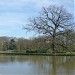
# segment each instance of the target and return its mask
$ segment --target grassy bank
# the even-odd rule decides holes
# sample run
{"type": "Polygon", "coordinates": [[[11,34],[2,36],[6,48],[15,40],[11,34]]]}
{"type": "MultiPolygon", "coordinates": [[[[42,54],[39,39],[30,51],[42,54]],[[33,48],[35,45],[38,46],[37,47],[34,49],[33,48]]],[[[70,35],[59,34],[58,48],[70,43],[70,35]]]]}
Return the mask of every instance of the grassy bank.
{"type": "Polygon", "coordinates": [[[0,56],[1,54],[8,55],[37,55],[50,56],[75,56],[75,52],[71,52],[70,54],[70,52],[58,53],[31,53],[19,52],[12,52],[0,51],[0,56]]]}

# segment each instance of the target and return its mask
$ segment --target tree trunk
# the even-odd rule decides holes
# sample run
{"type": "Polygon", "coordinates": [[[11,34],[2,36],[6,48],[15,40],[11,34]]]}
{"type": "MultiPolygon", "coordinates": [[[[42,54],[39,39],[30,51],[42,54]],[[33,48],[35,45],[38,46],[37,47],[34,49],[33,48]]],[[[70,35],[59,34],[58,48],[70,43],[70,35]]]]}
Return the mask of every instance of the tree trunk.
{"type": "Polygon", "coordinates": [[[55,27],[52,38],[52,50],[54,54],[56,52],[55,47],[55,42],[56,38],[55,40],[56,36],[56,31],[57,27],[55,25],[55,27]]]}
{"type": "Polygon", "coordinates": [[[52,40],[52,47],[51,45],[52,49],[52,52],[55,53],[55,35],[53,35],[52,40]]]}

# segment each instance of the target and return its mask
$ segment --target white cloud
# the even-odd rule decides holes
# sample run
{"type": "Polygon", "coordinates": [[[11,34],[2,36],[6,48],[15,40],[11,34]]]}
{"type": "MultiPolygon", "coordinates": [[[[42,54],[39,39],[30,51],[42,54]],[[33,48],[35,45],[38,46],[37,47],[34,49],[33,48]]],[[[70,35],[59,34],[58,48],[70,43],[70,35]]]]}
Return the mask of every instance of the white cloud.
{"type": "Polygon", "coordinates": [[[17,17],[11,17],[13,18],[10,17],[6,18],[8,17],[3,18],[5,17],[2,18],[1,16],[0,21],[0,26],[17,26],[22,25],[20,26],[25,25],[25,22],[21,19],[15,18],[17,17]]]}
{"type": "Polygon", "coordinates": [[[60,5],[58,6],[63,5],[66,7],[67,5],[70,6],[71,4],[74,5],[74,0],[1,0],[0,2],[0,6],[5,7],[10,7],[20,9],[24,6],[27,5],[31,5],[36,8],[36,7],[39,8],[43,6],[47,6],[55,4],[53,5],[60,5]]]}
{"type": "Polygon", "coordinates": [[[42,6],[48,6],[52,4],[53,5],[54,4],[59,5],[57,4],[61,5],[65,5],[68,9],[69,11],[73,12],[73,10],[74,8],[70,6],[73,6],[73,0],[67,0],[69,1],[65,0],[0,0],[0,6],[3,6],[1,7],[0,8],[0,10],[4,12],[1,13],[0,11],[1,16],[0,14],[0,23],[1,25],[3,21],[3,25],[5,21],[6,24],[11,23],[20,23],[20,24],[24,21],[22,21],[24,18],[24,16],[26,20],[28,15],[28,17],[32,15],[33,16],[34,16],[34,12],[32,11],[37,10],[38,10],[37,14],[40,10],[37,9],[41,9],[42,6]],[[29,8],[27,12],[26,8],[27,10],[27,7],[24,6],[27,5],[31,7],[31,9],[29,12],[29,8]],[[35,7],[35,9],[32,8],[35,7]]]}
{"type": "Polygon", "coordinates": [[[22,4],[23,5],[23,4],[29,4],[29,3],[33,3],[34,5],[37,5],[37,6],[46,6],[51,4],[59,4],[59,5],[63,3],[73,3],[74,2],[74,0],[69,0],[67,1],[67,0],[2,0],[0,1],[0,5],[14,6],[14,5],[21,5],[22,4]],[[61,3],[59,4],[59,3],[61,3]]]}
{"type": "MultiPolygon", "coordinates": [[[[75,0],[74,1],[72,0],[0,0],[0,33],[1,31],[0,35],[4,33],[4,34],[10,32],[14,32],[19,31],[24,32],[19,29],[22,29],[22,25],[25,25],[28,17],[35,16],[36,16],[39,11],[41,10],[42,6],[47,6],[55,4],[53,5],[60,5],[58,6],[63,5],[65,5],[63,6],[67,8],[67,10],[70,10],[68,11],[73,12],[74,8],[73,9],[73,4],[75,0]],[[4,29],[1,28],[2,26],[3,28],[4,29]]],[[[14,34],[17,35],[21,36],[22,33],[19,34],[18,32],[14,34]]],[[[13,33],[12,35],[14,35],[13,33]]]]}

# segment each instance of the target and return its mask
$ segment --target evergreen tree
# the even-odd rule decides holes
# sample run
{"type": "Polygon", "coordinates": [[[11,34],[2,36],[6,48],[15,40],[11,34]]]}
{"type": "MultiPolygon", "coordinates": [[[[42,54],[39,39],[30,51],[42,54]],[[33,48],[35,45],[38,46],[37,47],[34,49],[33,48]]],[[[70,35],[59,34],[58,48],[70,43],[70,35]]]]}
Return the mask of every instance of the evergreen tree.
{"type": "Polygon", "coordinates": [[[15,41],[14,39],[11,39],[9,43],[9,50],[16,50],[16,46],[15,41]]]}

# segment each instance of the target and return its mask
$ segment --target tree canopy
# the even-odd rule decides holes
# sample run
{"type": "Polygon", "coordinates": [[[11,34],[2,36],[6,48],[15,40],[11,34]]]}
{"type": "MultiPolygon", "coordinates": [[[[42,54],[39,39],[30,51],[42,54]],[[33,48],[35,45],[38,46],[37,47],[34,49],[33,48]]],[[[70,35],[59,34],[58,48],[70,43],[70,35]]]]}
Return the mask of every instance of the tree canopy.
{"type": "Polygon", "coordinates": [[[29,23],[23,28],[26,29],[29,31],[33,30],[39,33],[44,33],[42,34],[50,35],[52,38],[52,45],[51,46],[54,53],[55,50],[55,42],[56,44],[55,40],[56,42],[56,38],[58,35],[62,35],[64,31],[64,30],[68,29],[72,29],[74,25],[74,19],[72,14],[68,12],[65,8],[61,6],[60,7],[53,5],[48,6],[50,7],[43,7],[41,13],[40,11],[40,16],[32,18],[30,18],[29,23]]]}

